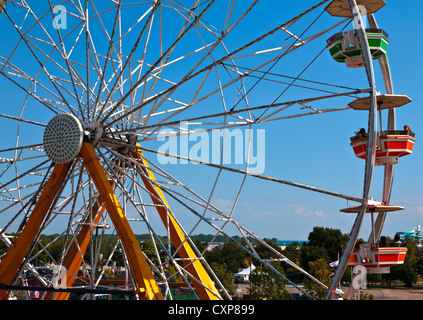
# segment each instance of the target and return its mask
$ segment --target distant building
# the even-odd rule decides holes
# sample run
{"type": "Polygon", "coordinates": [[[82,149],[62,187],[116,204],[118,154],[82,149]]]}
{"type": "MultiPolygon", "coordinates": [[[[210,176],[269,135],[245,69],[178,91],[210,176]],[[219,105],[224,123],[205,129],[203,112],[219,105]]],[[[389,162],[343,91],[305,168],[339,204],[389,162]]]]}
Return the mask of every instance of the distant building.
{"type": "Polygon", "coordinates": [[[210,251],[216,248],[222,248],[225,242],[212,242],[208,243],[208,244],[206,248],[206,251],[210,251]]]}

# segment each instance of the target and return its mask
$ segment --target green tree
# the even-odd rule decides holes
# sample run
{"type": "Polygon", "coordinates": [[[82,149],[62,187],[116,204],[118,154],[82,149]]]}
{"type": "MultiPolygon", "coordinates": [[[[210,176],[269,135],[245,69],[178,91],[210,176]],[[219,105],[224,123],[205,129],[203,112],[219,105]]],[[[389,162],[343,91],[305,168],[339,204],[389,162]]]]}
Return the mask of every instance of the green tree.
{"type": "MultiPolygon", "coordinates": [[[[60,261],[62,257],[62,253],[64,244],[64,237],[60,238],[50,244],[49,249],[50,256],[55,260],[53,261],[60,261]]],[[[51,260],[50,262],[52,262],[51,260]]]]}
{"type": "MultiPolygon", "coordinates": [[[[210,266],[214,272],[217,277],[220,281],[225,289],[228,291],[229,295],[233,295],[235,292],[236,287],[233,283],[233,279],[232,275],[228,270],[227,265],[225,264],[212,263],[210,266]]],[[[223,298],[222,292],[220,292],[222,296],[223,298]]]]}
{"type": "Polygon", "coordinates": [[[419,261],[421,257],[421,252],[416,243],[414,242],[411,242],[407,243],[407,252],[406,256],[405,263],[410,265],[413,269],[416,269],[418,266],[419,261]]]}
{"type": "Polygon", "coordinates": [[[147,240],[143,240],[140,244],[142,250],[148,257],[150,259],[153,261],[157,261],[157,259],[155,249],[152,241],[149,239],[147,240]]]}
{"type": "Polygon", "coordinates": [[[309,262],[311,261],[315,261],[319,259],[324,259],[327,265],[328,264],[329,264],[331,259],[330,258],[328,254],[326,249],[324,247],[307,245],[303,245],[301,249],[301,253],[300,258],[301,265],[307,272],[309,269],[309,262]]]}
{"type": "Polygon", "coordinates": [[[243,250],[236,244],[232,242],[227,242],[221,248],[217,247],[212,250],[205,253],[204,255],[207,261],[211,264],[212,263],[225,264],[228,266],[228,271],[234,273],[238,272],[239,269],[248,267],[242,262],[248,257],[244,250],[243,250]]]}
{"type": "Polygon", "coordinates": [[[292,261],[299,265],[300,264],[300,260],[301,252],[299,242],[294,242],[288,245],[287,245],[283,251],[283,255],[285,256],[292,261]]]}
{"type": "Polygon", "coordinates": [[[314,227],[312,232],[309,233],[307,246],[311,246],[320,247],[324,247],[328,255],[330,261],[326,260],[329,262],[334,261],[338,259],[338,254],[342,253],[342,246],[346,244],[348,240],[348,235],[342,233],[339,229],[335,229],[322,227],[314,227]]]}
{"type": "Polygon", "coordinates": [[[415,270],[418,268],[419,260],[421,256],[421,253],[417,246],[415,242],[407,243],[407,252],[404,263],[403,265],[396,266],[391,268],[390,275],[386,278],[390,281],[397,279],[403,282],[408,287],[412,287],[413,283],[416,283],[418,279],[418,274],[415,270]]]}
{"type": "MultiPolygon", "coordinates": [[[[251,298],[255,300],[291,300],[292,296],[286,289],[285,285],[285,280],[281,277],[275,274],[270,268],[258,266],[250,275],[250,279],[252,286],[252,293],[251,298]]],[[[284,274],[282,267],[278,265],[273,266],[282,274],[284,274]]]]}
{"type": "Polygon", "coordinates": [[[399,279],[408,287],[413,287],[411,286],[415,283],[417,283],[418,277],[417,273],[415,271],[410,265],[406,264],[405,263],[402,267],[401,265],[401,271],[399,279]]]}
{"type": "MultiPolygon", "coordinates": [[[[301,248],[299,242],[294,242],[285,247],[285,248],[282,252],[282,254],[297,265],[300,266],[301,264],[301,248]]],[[[285,263],[284,268],[284,269],[290,280],[297,283],[297,282],[301,282],[304,277],[303,273],[298,270],[295,268],[285,263]]]]}
{"type": "MultiPolygon", "coordinates": [[[[314,261],[309,261],[309,271],[311,275],[324,284],[328,286],[330,285],[331,280],[329,267],[325,259],[321,258],[314,261]]],[[[326,289],[311,279],[307,278],[304,282],[304,286],[309,293],[318,299],[324,299],[327,293],[326,289]]]]}
{"type": "MultiPolygon", "coordinates": [[[[261,243],[256,243],[254,246],[255,252],[263,259],[269,259],[276,258],[277,256],[275,252],[275,251],[281,253],[282,251],[280,248],[280,246],[276,244],[269,240],[269,241],[266,242],[268,246],[269,246],[273,249],[268,248],[268,247],[261,243]]],[[[257,264],[260,262],[258,261],[253,262],[257,264]]]]}
{"type": "Polygon", "coordinates": [[[207,246],[207,242],[204,242],[199,239],[196,239],[194,242],[195,245],[200,252],[203,252],[204,250],[207,246]]]}

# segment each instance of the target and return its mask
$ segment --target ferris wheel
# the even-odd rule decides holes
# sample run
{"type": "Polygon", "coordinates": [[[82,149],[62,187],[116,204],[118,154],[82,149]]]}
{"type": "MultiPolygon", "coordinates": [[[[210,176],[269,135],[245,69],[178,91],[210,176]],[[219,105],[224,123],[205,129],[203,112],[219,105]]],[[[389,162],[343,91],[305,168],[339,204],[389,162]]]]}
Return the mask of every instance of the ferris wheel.
{"type": "MultiPolygon", "coordinates": [[[[185,288],[200,300],[230,299],[230,295],[204,257],[207,249],[199,249],[190,237],[200,233],[215,235],[212,242],[222,236],[308,296],[312,297],[274,265],[284,263],[327,289],[331,299],[352,255],[365,212],[379,212],[367,245],[375,244],[381,233],[387,212],[401,208],[389,204],[395,165],[399,158],[412,152],[414,133],[395,130],[395,108],[411,102],[406,95],[394,95],[387,57],[388,35],[377,26],[374,14],[386,4],[383,0],[330,0],[298,5],[296,1],[285,4],[288,10],[278,13],[278,22],[267,17],[271,4],[258,0],[238,1],[185,1],[161,0],[140,2],[121,0],[0,1],[0,23],[5,36],[0,51],[1,84],[8,104],[0,107],[1,130],[5,138],[0,145],[0,239],[7,249],[0,259],[0,298],[12,290],[27,295],[31,291],[24,275],[28,271],[38,279],[43,299],[66,300],[73,291],[88,299],[97,293],[134,294],[141,300],[174,299],[174,288],[185,288]],[[271,189],[286,185],[305,193],[313,193],[358,203],[347,209],[357,213],[349,240],[332,283],[329,288],[259,237],[237,209],[252,180],[262,182],[271,189]],[[266,174],[259,162],[265,154],[259,146],[261,134],[279,134],[288,121],[317,121],[316,117],[337,116],[352,111],[368,118],[366,134],[351,138],[351,145],[357,157],[365,160],[364,178],[359,181],[364,196],[357,197],[266,174]],[[325,70],[338,66],[364,69],[365,85],[346,85],[341,81],[333,84],[333,75],[320,72],[318,78],[305,78],[306,71],[319,64],[324,59],[325,70]],[[385,167],[384,189],[381,203],[369,202],[374,165],[385,167]],[[118,256],[123,257],[127,276],[117,280],[107,278],[105,271],[118,256]],[[57,273],[52,279],[36,268],[36,260],[43,255],[52,260],[57,273]],[[379,59],[387,94],[376,91],[373,59],[379,59]],[[386,110],[389,116],[386,130],[377,131],[377,120],[386,110]],[[136,234],[148,234],[152,247],[147,251],[136,238],[136,234]],[[106,257],[98,258],[109,239],[116,239],[106,257]],[[218,202],[223,192],[234,196],[229,205],[218,202]],[[41,241],[41,234],[54,233],[55,237],[47,245],[41,241]],[[255,249],[258,242],[268,250],[265,255],[255,249]],[[367,15],[371,28],[365,29],[362,16],[367,15]]],[[[266,159],[279,157],[282,134],[266,144],[266,159]]],[[[387,270],[388,266],[371,265],[369,260],[367,268],[387,270]]],[[[295,132],[282,135],[293,140],[295,132]]]]}

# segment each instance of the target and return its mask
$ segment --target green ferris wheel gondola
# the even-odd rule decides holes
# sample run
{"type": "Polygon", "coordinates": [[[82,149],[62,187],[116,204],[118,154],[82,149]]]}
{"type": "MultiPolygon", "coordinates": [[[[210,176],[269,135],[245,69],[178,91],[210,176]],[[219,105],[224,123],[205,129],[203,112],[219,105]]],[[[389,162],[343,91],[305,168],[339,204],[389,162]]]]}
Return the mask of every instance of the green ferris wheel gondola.
{"type": "MultiPolygon", "coordinates": [[[[363,67],[364,63],[358,38],[356,31],[352,30],[341,33],[341,32],[337,33],[327,40],[327,47],[333,59],[338,62],[347,64],[347,66],[352,68],[363,67]]],[[[386,54],[387,48],[389,42],[387,33],[381,29],[366,29],[366,35],[370,50],[373,59],[377,59],[386,54]]]]}

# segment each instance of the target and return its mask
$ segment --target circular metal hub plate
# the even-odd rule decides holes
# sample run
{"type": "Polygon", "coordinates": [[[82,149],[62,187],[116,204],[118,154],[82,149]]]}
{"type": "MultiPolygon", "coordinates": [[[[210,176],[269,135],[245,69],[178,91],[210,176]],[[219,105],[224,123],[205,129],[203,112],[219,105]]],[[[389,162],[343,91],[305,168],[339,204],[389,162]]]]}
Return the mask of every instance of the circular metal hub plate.
{"type": "Polygon", "coordinates": [[[58,114],[50,120],[44,132],[43,142],[45,151],[50,160],[56,163],[66,163],[72,161],[77,155],[82,147],[83,139],[83,129],[79,120],[74,116],[70,114],[58,114]]]}

